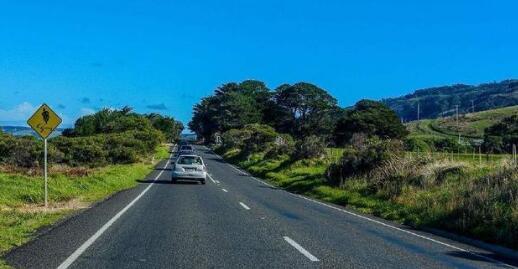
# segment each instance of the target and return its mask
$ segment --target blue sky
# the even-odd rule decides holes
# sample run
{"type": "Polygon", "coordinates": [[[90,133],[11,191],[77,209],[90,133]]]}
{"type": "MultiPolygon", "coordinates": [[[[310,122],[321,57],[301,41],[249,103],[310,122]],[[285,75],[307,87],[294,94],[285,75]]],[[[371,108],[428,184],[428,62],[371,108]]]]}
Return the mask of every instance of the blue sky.
{"type": "Polygon", "coordinates": [[[288,0],[228,1],[98,1],[36,1],[0,0],[0,124],[22,124],[41,102],[49,103],[64,119],[66,125],[72,124],[76,118],[103,107],[117,108],[128,104],[140,112],[158,112],[173,116],[187,123],[190,119],[192,106],[222,83],[247,79],[260,79],[273,89],[281,83],[311,82],[331,92],[344,107],[362,98],[377,99],[402,95],[419,88],[458,83],[474,84],[518,77],[518,1],[329,1],[288,0]]]}

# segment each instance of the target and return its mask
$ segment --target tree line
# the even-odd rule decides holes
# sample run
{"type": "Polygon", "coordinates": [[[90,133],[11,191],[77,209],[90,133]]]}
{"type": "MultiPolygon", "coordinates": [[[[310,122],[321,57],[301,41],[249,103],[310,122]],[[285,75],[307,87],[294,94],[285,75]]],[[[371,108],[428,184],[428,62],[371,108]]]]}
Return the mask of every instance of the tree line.
{"type": "Polygon", "coordinates": [[[386,138],[402,138],[407,134],[406,130],[395,113],[382,103],[368,100],[363,100],[357,103],[354,109],[345,109],[338,106],[336,99],[325,90],[313,84],[302,82],[291,84],[283,84],[273,90],[269,89],[263,82],[254,80],[247,80],[240,83],[235,82],[224,84],[216,89],[213,95],[204,98],[194,106],[193,118],[189,124],[190,129],[207,142],[214,141],[216,136],[232,129],[240,129],[250,124],[263,124],[274,128],[277,132],[290,135],[296,139],[300,139],[311,136],[317,136],[323,139],[327,144],[336,145],[343,145],[350,139],[355,132],[362,132],[386,138]]]}
{"type": "MultiPolygon", "coordinates": [[[[125,107],[119,110],[103,109],[94,114],[81,117],[75,123],[73,128],[65,129],[61,136],[49,139],[49,158],[51,163],[72,166],[83,166],[96,167],[111,164],[118,164],[133,163],[139,161],[153,153],[159,144],[167,141],[178,140],[184,126],[173,118],[155,114],[140,114],[133,112],[130,107],[125,107]]],[[[42,165],[43,155],[43,145],[42,141],[32,136],[18,137],[6,134],[0,133],[0,164],[17,167],[28,168],[38,167],[42,165]]]]}
{"type": "Polygon", "coordinates": [[[455,112],[455,106],[458,105],[459,113],[466,113],[489,110],[518,104],[518,80],[505,80],[500,82],[480,84],[475,86],[461,84],[423,89],[415,91],[416,92],[401,97],[385,99],[381,101],[397,112],[398,116],[407,121],[416,120],[419,110],[420,119],[431,119],[443,116],[453,115],[455,112]]]}

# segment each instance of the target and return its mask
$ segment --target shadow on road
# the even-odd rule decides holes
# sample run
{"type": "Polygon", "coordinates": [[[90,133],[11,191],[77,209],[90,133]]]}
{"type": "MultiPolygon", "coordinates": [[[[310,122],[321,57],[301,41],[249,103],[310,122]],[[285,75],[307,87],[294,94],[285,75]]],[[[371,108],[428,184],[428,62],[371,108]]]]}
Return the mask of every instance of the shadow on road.
{"type": "Polygon", "coordinates": [[[179,179],[176,183],[172,183],[172,181],[170,180],[155,180],[157,181],[149,180],[138,180],[136,181],[140,183],[153,184],[159,184],[184,185],[198,185],[199,183],[198,181],[184,180],[186,181],[180,180],[179,179]]]}
{"type": "Polygon", "coordinates": [[[221,159],[213,157],[206,157],[203,159],[208,160],[209,160],[217,162],[224,164],[227,163],[222,159],[221,159]]]}
{"type": "Polygon", "coordinates": [[[473,252],[455,251],[451,251],[447,253],[447,255],[464,259],[482,262],[484,262],[496,265],[500,263],[497,261],[502,261],[510,265],[514,266],[518,266],[518,260],[507,259],[498,255],[491,253],[479,253],[473,252]],[[494,262],[488,259],[492,259],[495,260],[494,262]]]}
{"type": "Polygon", "coordinates": [[[156,171],[170,171],[173,169],[169,168],[155,168],[156,171]]]}

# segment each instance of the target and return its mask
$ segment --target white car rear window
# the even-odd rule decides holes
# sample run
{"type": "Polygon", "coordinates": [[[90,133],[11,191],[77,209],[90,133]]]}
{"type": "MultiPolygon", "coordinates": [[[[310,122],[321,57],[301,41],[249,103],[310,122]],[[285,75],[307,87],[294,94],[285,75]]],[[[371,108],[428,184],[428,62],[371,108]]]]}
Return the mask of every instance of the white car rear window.
{"type": "Polygon", "coordinates": [[[178,161],[177,162],[178,164],[187,165],[202,165],[202,161],[200,157],[192,156],[183,156],[185,157],[180,157],[178,161]]]}

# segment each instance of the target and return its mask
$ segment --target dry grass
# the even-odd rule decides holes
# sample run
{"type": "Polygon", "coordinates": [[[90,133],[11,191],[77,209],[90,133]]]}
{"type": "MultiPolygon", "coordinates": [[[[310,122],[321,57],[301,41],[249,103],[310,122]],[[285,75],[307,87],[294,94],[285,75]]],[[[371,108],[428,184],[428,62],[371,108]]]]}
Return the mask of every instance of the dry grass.
{"type": "MultiPolygon", "coordinates": [[[[97,169],[85,167],[72,167],[64,165],[50,165],[48,169],[49,174],[58,174],[71,177],[84,177],[90,175],[97,169]]],[[[20,174],[28,176],[43,176],[43,168],[26,168],[10,165],[0,165],[0,172],[7,174],[20,174]]]]}

